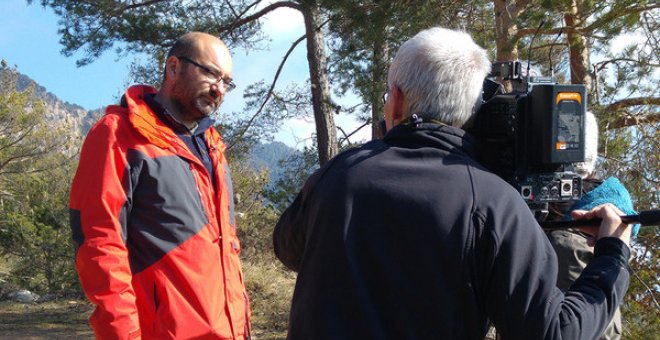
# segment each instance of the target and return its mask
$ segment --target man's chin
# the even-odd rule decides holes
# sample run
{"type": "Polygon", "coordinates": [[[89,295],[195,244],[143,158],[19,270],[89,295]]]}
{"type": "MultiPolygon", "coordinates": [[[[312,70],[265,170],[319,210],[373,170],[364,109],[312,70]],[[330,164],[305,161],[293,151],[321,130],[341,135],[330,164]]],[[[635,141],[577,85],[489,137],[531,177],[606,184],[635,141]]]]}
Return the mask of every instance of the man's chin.
{"type": "Polygon", "coordinates": [[[195,107],[199,113],[203,116],[209,116],[213,114],[218,108],[220,104],[216,105],[205,100],[199,100],[195,103],[195,107]]]}

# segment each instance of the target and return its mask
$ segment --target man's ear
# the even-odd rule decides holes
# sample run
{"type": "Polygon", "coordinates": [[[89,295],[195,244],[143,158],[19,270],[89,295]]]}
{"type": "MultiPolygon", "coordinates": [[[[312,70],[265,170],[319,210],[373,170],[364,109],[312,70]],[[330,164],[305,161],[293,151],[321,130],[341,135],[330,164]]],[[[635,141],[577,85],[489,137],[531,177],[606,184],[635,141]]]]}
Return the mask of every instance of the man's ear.
{"type": "Polygon", "coordinates": [[[175,56],[171,56],[167,58],[166,63],[166,73],[168,78],[170,78],[174,77],[180,72],[181,64],[179,59],[175,56]]]}
{"type": "Polygon", "coordinates": [[[395,126],[401,122],[405,118],[403,110],[404,106],[405,98],[404,94],[398,86],[393,86],[390,90],[390,94],[391,98],[393,107],[393,113],[392,117],[393,121],[393,126],[395,126]]]}

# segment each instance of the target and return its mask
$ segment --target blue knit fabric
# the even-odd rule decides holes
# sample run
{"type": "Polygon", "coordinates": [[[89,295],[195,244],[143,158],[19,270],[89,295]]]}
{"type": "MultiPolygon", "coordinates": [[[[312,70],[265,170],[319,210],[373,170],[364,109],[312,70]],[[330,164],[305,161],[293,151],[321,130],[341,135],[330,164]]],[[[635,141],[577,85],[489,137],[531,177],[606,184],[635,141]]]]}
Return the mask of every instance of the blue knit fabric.
{"type": "MultiPolygon", "coordinates": [[[[627,215],[633,215],[638,213],[633,209],[633,204],[629,193],[617,178],[611,177],[607,179],[599,186],[582,196],[582,198],[573,205],[570,210],[590,210],[597,206],[607,203],[613,204],[627,215]]],[[[639,224],[633,224],[632,236],[636,236],[638,234],[640,226],[639,224]]],[[[565,219],[570,219],[570,211],[565,215],[565,219]]]]}

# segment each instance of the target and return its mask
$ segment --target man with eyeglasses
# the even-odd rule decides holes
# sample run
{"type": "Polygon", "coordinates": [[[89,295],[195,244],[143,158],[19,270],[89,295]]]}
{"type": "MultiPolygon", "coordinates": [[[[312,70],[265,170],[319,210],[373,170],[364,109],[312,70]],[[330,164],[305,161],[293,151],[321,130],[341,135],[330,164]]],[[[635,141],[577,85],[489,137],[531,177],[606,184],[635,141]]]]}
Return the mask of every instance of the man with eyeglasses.
{"type": "Polygon", "coordinates": [[[339,154],[312,175],[289,208],[283,213],[274,230],[274,251],[283,264],[298,272],[290,315],[288,339],[484,339],[491,320],[504,339],[594,339],[603,331],[627,289],[630,228],[621,224],[620,211],[611,205],[599,206],[590,211],[574,212],[573,218],[602,218],[593,259],[565,294],[557,288],[557,256],[526,204],[515,189],[479,164],[475,140],[462,129],[475,113],[474,106],[481,93],[482,84],[491,67],[486,51],[477,45],[467,33],[440,28],[433,28],[420,32],[400,47],[389,69],[384,115],[387,131],[383,138],[339,154]]]}
{"type": "Polygon", "coordinates": [[[89,321],[98,339],[169,339],[192,338],[217,339],[250,339],[250,311],[239,259],[240,245],[236,233],[232,184],[222,141],[210,116],[218,109],[227,93],[236,87],[232,79],[232,59],[226,46],[220,39],[205,33],[191,32],[178,39],[169,51],[160,90],[141,85],[129,87],[119,105],[108,106],[104,117],[90,130],[84,143],[70,195],[70,219],[76,251],[76,266],[84,292],[96,308],[89,321]]]}

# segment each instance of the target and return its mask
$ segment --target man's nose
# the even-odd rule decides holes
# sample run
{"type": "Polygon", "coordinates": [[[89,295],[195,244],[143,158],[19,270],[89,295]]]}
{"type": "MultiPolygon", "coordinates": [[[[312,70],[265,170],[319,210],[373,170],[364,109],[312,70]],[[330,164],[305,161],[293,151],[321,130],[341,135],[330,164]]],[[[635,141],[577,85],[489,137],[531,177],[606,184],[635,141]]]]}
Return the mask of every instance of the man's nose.
{"type": "Polygon", "coordinates": [[[223,87],[217,81],[216,83],[212,83],[210,88],[210,92],[213,97],[216,98],[220,97],[220,95],[224,94],[223,87]]]}

